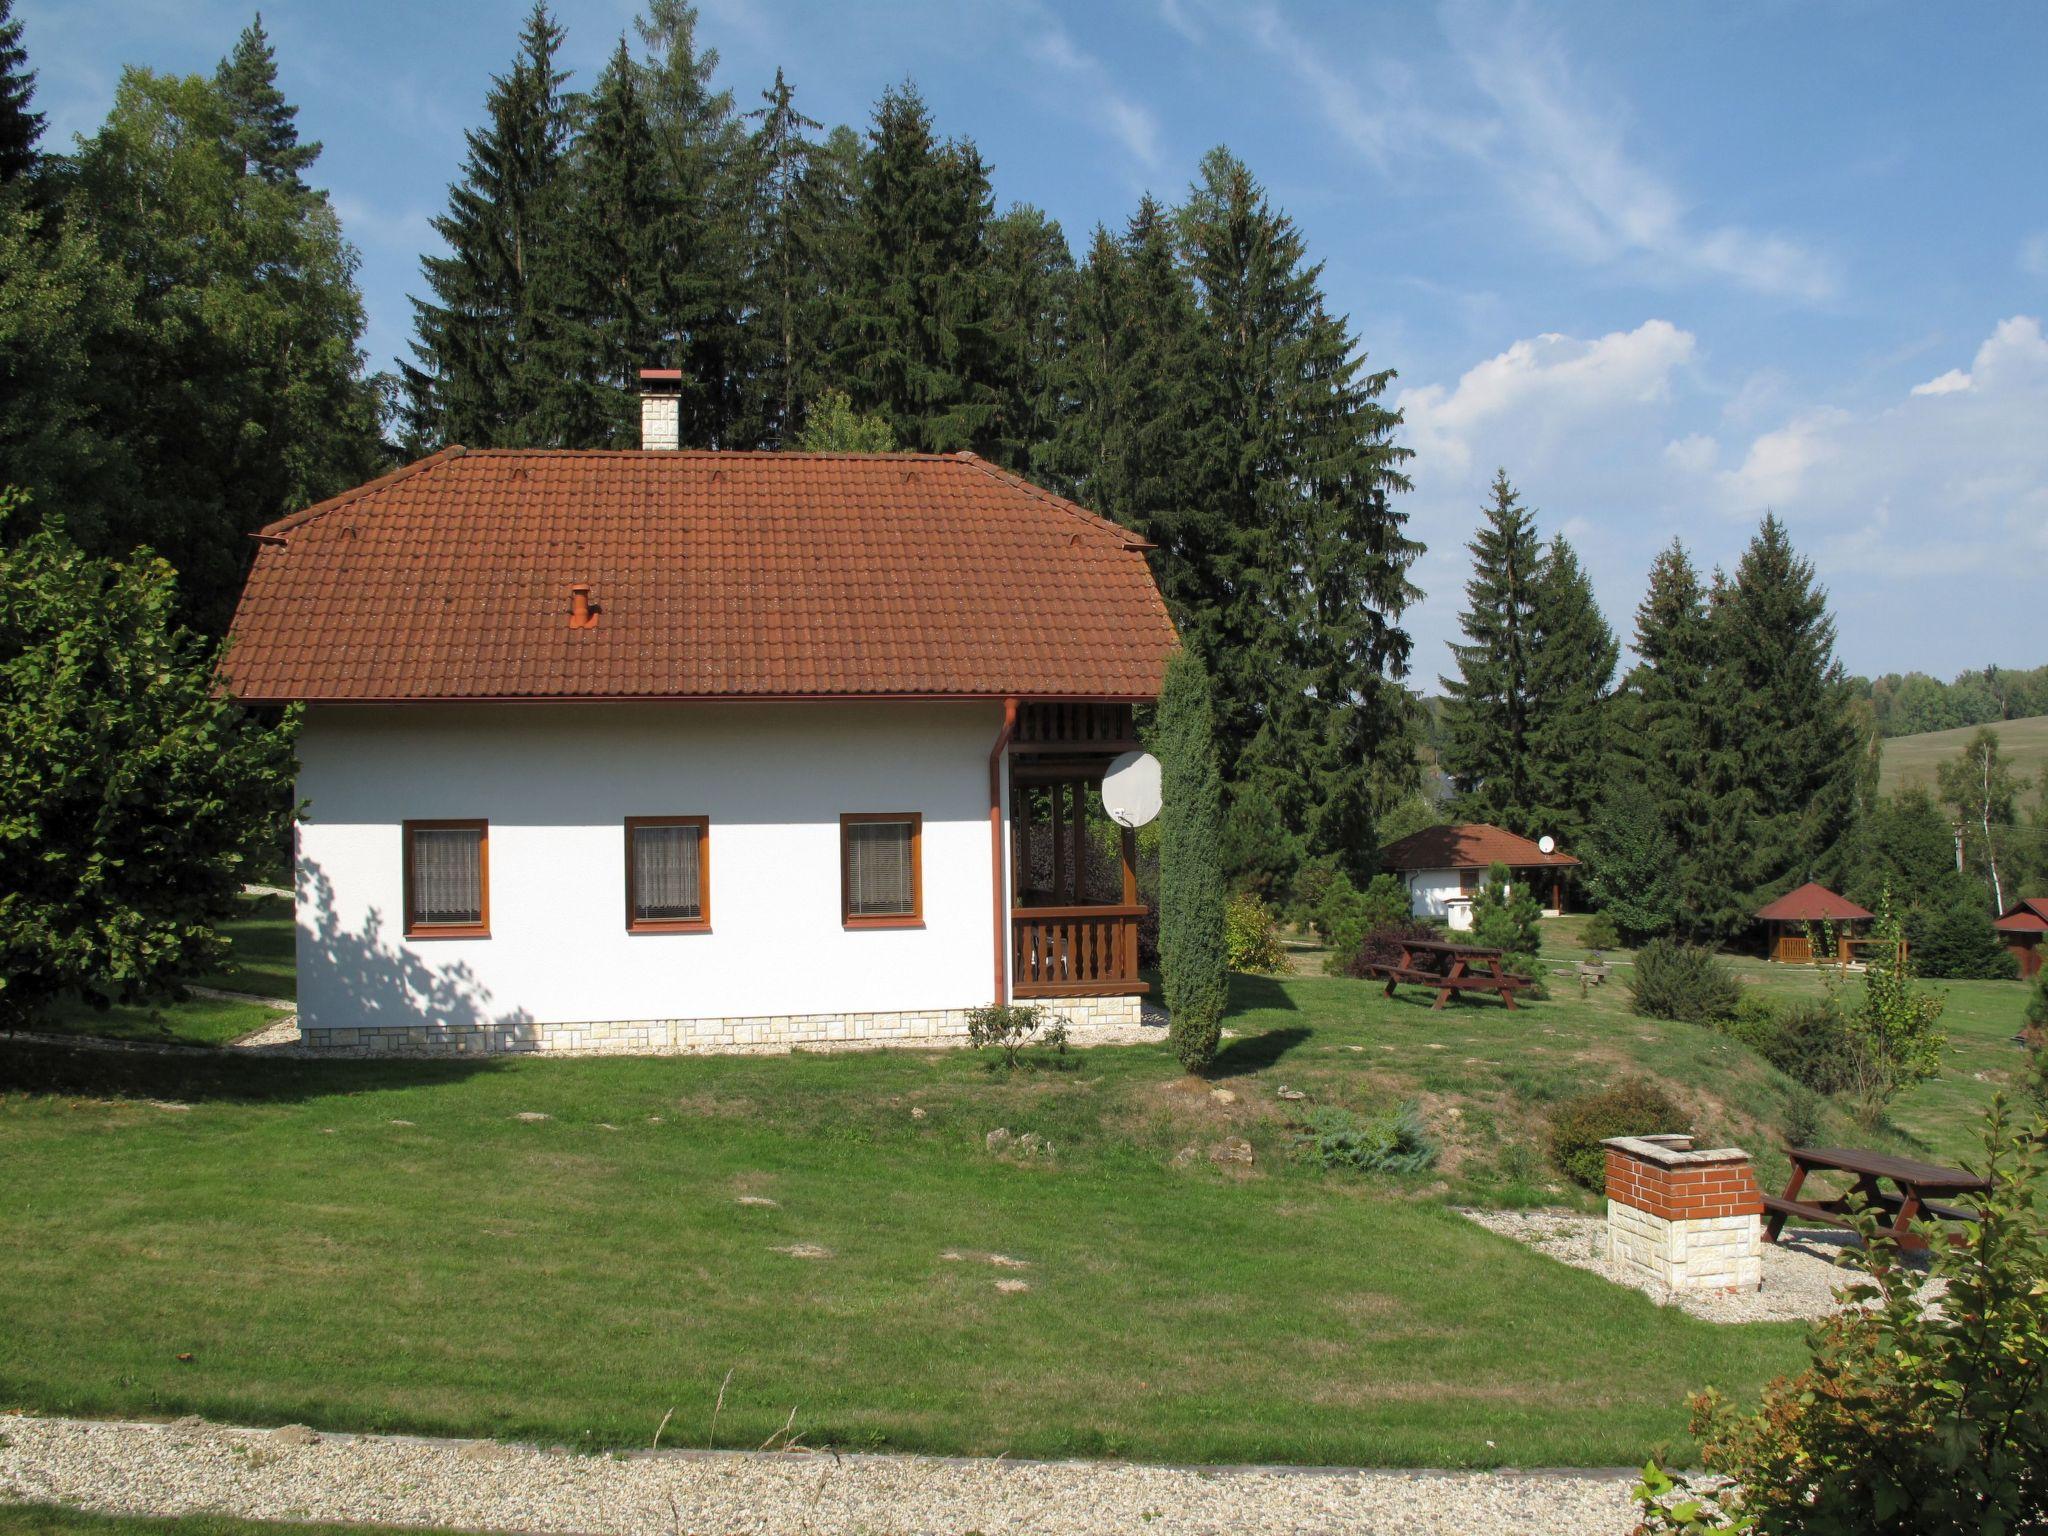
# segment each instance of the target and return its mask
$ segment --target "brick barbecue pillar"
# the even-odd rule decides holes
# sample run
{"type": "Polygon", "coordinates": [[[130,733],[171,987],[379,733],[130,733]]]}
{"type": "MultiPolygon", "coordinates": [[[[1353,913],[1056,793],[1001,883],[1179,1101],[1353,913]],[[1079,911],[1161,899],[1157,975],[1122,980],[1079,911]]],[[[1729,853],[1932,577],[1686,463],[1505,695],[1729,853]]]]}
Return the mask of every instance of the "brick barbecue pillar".
{"type": "Polygon", "coordinates": [[[1718,1293],[1754,1292],[1761,1287],[1763,1201],[1746,1152],[1736,1148],[1694,1150],[1691,1136],[1614,1137],[1605,1141],[1609,1260],[1650,1276],[1671,1291],[1718,1293]]]}

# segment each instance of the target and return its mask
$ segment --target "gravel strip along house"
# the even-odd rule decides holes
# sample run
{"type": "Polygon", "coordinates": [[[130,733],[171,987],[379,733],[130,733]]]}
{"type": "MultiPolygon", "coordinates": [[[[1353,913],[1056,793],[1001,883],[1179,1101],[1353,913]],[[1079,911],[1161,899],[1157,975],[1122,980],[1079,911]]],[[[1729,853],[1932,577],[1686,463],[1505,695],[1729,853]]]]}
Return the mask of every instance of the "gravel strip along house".
{"type": "Polygon", "coordinates": [[[295,899],[301,1039],[336,1053],[659,1052],[948,1038],[964,1033],[966,1010],[995,1001],[1047,999],[1078,1025],[1136,1025],[1141,1004],[1134,838],[1107,838],[1090,794],[1115,760],[1136,750],[1132,707],[1155,697],[1176,636],[1136,536],[973,456],[696,452],[675,447],[676,378],[649,371],[640,451],[447,450],[267,527],[237,612],[222,677],[245,703],[304,703],[295,899]]]}
{"type": "Polygon", "coordinates": [[[1372,1536],[1521,1536],[1529,1531],[1621,1536],[1634,1525],[1627,1472],[1454,1473],[1273,1468],[1180,1468],[1108,1463],[1052,1463],[832,1454],[662,1451],[615,1457],[552,1452],[491,1442],[319,1434],[293,1425],[279,1430],[231,1429],[188,1419],[160,1426],[11,1417],[0,1422],[0,1488],[8,1498],[73,1504],[106,1513],[215,1514],[297,1521],[359,1521],[484,1531],[577,1533],[581,1536],[690,1536],[694,1533],[830,1536],[958,1536],[962,1532],[1233,1536],[1243,1533],[1368,1533],[1372,1536]]]}

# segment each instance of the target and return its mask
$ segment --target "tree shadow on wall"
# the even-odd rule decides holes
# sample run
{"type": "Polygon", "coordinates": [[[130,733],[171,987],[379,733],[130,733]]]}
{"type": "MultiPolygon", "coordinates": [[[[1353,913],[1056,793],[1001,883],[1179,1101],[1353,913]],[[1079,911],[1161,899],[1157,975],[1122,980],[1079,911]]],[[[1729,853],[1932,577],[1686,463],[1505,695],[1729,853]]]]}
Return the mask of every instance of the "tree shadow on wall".
{"type": "Polygon", "coordinates": [[[373,907],[357,932],[345,931],[336,912],[333,883],[317,863],[302,859],[296,875],[301,929],[312,938],[306,969],[320,969],[320,990],[345,1001],[341,1016],[322,1018],[322,1029],[424,1029],[432,1033],[456,1033],[530,1023],[533,1015],[523,1009],[493,1013],[490,993],[466,963],[429,964],[418,955],[387,942],[383,913],[373,907]]]}

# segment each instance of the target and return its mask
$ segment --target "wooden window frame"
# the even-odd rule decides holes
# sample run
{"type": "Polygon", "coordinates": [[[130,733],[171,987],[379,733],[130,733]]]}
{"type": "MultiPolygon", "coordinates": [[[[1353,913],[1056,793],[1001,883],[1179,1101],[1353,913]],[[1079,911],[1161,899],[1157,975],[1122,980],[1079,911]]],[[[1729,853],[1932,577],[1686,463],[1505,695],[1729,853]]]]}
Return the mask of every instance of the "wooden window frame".
{"type": "Polygon", "coordinates": [[[839,818],[840,830],[841,896],[842,924],[847,929],[923,928],[924,924],[922,902],[922,814],[918,812],[895,813],[842,813],[839,818]],[[850,870],[848,828],[854,825],[907,822],[910,826],[912,911],[902,914],[855,914],[851,911],[850,870]]]}
{"type": "Polygon", "coordinates": [[[626,928],[629,934],[701,933],[711,931],[711,865],[708,815],[691,816],[635,816],[625,818],[624,827],[626,928]],[[684,919],[643,919],[636,916],[634,833],[642,827],[678,827],[693,826],[698,832],[699,917],[684,919]]]}
{"type": "Polygon", "coordinates": [[[406,820],[402,822],[402,868],[404,935],[409,940],[467,939],[490,939],[490,887],[489,824],[486,818],[406,820]],[[414,831],[449,830],[476,830],[479,834],[480,921],[475,923],[423,923],[416,920],[413,902],[414,831]]]}

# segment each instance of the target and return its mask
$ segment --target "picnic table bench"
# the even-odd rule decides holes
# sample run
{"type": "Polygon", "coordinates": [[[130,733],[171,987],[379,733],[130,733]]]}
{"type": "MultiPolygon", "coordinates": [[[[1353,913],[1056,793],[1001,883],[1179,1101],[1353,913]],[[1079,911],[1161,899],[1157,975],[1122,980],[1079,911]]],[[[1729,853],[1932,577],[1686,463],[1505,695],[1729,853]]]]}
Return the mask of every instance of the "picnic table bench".
{"type": "Polygon", "coordinates": [[[1503,967],[1504,954],[1499,949],[1431,940],[1402,940],[1402,952],[1398,961],[1367,966],[1366,973],[1369,978],[1385,980],[1385,995],[1392,997],[1397,985],[1406,983],[1436,988],[1437,996],[1431,1007],[1442,1009],[1454,994],[1469,992],[1491,992],[1500,996],[1508,1009],[1515,1009],[1515,992],[1530,985],[1530,979],[1507,972],[1503,967]]]}
{"type": "Polygon", "coordinates": [[[1926,1241],[1910,1230],[1913,1220],[1975,1221],[1975,1211],[1946,1203],[1944,1198],[1984,1192],[1991,1188],[1989,1180],[1962,1170],[1859,1149],[1820,1147],[1786,1147],[1793,1170],[1783,1195],[1762,1197],[1768,1216],[1764,1240],[1776,1243],[1788,1218],[1850,1228],[1849,1211],[1860,1195],[1863,1207],[1891,1215],[1890,1233],[1903,1250],[1924,1250],[1926,1241]],[[1800,1200],[1807,1174],[1820,1169],[1851,1173],[1856,1181],[1850,1193],[1840,1197],[1800,1200]]]}

